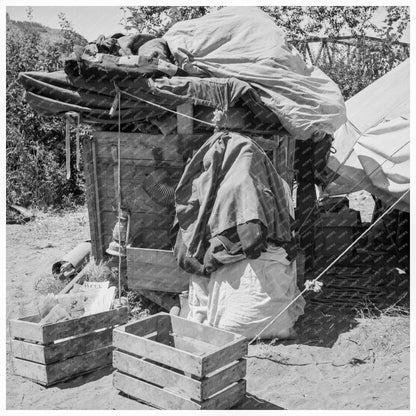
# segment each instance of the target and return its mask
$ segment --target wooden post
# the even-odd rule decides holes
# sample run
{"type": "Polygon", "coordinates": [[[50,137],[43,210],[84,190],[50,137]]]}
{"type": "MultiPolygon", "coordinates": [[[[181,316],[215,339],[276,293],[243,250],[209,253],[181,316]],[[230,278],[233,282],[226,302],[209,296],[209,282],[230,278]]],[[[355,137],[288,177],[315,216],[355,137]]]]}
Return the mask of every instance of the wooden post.
{"type": "Polygon", "coordinates": [[[83,142],[84,172],[86,183],[86,195],[89,219],[90,231],[92,246],[92,255],[96,261],[101,260],[103,255],[102,250],[101,218],[99,207],[98,181],[97,176],[95,148],[95,139],[86,138],[83,142]]]}

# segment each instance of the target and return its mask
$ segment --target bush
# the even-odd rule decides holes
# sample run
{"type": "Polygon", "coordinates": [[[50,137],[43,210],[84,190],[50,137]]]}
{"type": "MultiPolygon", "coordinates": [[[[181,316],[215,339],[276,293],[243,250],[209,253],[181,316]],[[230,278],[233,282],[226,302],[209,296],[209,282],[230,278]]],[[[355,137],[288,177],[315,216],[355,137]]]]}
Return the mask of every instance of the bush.
{"type": "MultiPolygon", "coordinates": [[[[42,208],[51,207],[59,208],[69,204],[84,203],[84,180],[82,172],[75,172],[75,142],[71,147],[71,164],[72,178],[66,180],[65,157],[65,120],[58,118],[47,118],[39,116],[24,102],[24,90],[17,80],[19,72],[34,71],[54,71],[61,68],[63,54],[69,50],[73,41],[70,36],[71,32],[65,19],[61,16],[62,24],[66,22],[64,39],[58,43],[51,43],[41,37],[40,25],[29,22],[22,22],[18,25],[8,19],[6,30],[6,79],[7,83],[6,98],[6,196],[7,204],[30,205],[42,208]],[[68,200],[68,195],[73,195],[73,200],[68,200]]],[[[81,136],[85,137],[90,132],[83,127],[81,136]]]]}

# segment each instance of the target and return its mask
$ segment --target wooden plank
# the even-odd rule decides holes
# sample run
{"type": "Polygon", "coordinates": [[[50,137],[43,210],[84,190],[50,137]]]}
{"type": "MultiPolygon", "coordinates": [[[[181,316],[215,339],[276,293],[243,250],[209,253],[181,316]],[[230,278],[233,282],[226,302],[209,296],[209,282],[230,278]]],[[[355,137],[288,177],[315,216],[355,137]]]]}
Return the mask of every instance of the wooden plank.
{"type": "Polygon", "coordinates": [[[47,385],[48,383],[47,370],[45,365],[17,358],[13,358],[13,371],[15,375],[24,377],[30,379],[43,385],[47,385]]]}
{"type": "Polygon", "coordinates": [[[132,260],[128,259],[128,274],[129,278],[128,283],[129,289],[158,291],[176,293],[180,293],[188,289],[189,285],[189,275],[186,275],[185,272],[176,267],[172,269],[168,267],[164,267],[156,265],[145,264],[132,260]],[[133,270],[133,274],[129,272],[133,270]]]}
{"type": "Polygon", "coordinates": [[[104,255],[105,251],[105,247],[103,243],[102,236],[102,215],[100,207],[100,184],[98,180],[97,157],[97,150],[95,142],[93,138],[91,146],[92,146],[91,152],[92,156],[92,176],[91,178],[93,182],[92,189],[95,194],[95,199],[94,197],[96,216],[95,214],[97,232],[96,239],[96,247],[97,255],[96,259],[102,259],[104,255]]]}
{"type": "Polygon", "coordinates": [[[13,339],[11,341],[11,349],[13,357],[19,358],[38,363],[42,363],[45,364],[45,346],[41,344],[31,343],[19,340],[13,339]]]}
{"type": "Polygon", "coordinates": [[[246,371],[247,365],[245,359],[241,359],[238,361],[233,363],[225,368],[215,372],[202,380],[201,385],[201,396],[196,398],[200,400],[206,400],[211,396],[222,390],[228,386],[242,379],[246,376],[246,371]]]}
{"type": "Polygon", "coordinates": [[[219,347],[216,347],[211,344],[188,337],[181,336],[175,335],[171,335],[169,344],[179,350],[185,351],[195,355],[203,356],[218,350],[219,347]]]}
{"type": "Polygon", "coordinates": [[[43,327],[37,323],[41,319],[39,315],[34,315],[34,316],[18,319],[14,319],[10,320],[10,336],[13,338],[27,339],[32,340],[38,342],[43,342],[44,339],[43,334],[43,327]],[[34,319],[39,319],[36,323],[27,319],[29,318],[34,319]]]}
{"type": "Polygon", "coordinates": [[[94,184],[94,171],[92,151],[92,140],[86,137],[83,141],[83,147],[84,171],[86,190],[86,196],[88,211],[89,223],[92,246],[92,256],[98,261],[102,256],[101,249],[98,244],[99,240],[99,217],[97,217],[96,202],[96,190],[94,184]]]}
{"type": "Polygon", "coordinates": [[[70,339],[57,343],[46,345],[46,346],[18,340],[12,340],[12,349],[14,357],[36,362],[44,364],[48,364],[63,360],[74,356],[83,354],[103,347],[112,345],[112,328],[99,332],[95,332],[82,336],[70,339]]]}
{"type": "Polygon", "coordinates": [[[170,320],[173,333],[175,333],[181,336],[185,336],[217,346],[224,346],[237,340],[246,340],[244,337],[230,332],[193,322],[180,317],[166,315],[170,320]]]}
{"type": "Polygon", "coordinates": [[[61,339],[94,331],[101,328],[111,327],[125,323],[128,319],[128,311],[127,307],[120,308],[91,315],[79,318],[43,326],[43,343],[46,344],[61,339]]]}
{"type": "Polygon", "coordinates": [[[172,251],[163,250],[145,249],[131,247],[127,249],[127,267],[129,278],[128,284],[129,289],[159,291],[177,293],[187,290],[189,286],[189,274],[178,267],[172,251]]]}
{"type": "Polygon", "coordinates": [[[55,363],[47,365],[32,362],[18,358],[13,358],[13,366],[15,374],[31,379],[41,384],[48,386],[59,382],[96,369],[110,365],[112,362],[112,355],[113,347],[109,346],[81,355],[77,356],[55,363]]]}
{"type": "Polygon", "coordinates": [[[248,350],[248,339],[244,338],[242,339],[238,339],[232,342],[225,346],[221,349],[210,354],[206,356],[202,357],[202,369],[201,374],[203,377],[216,370],[220,368],[229,364],[229,363],[240,359],[246,355],[248,350]]]}
{"type": "Polygon", "coordinates": [[[142,402],[147,403],[159,409],[178,410],[200,410],[201,406],[199,403],[186,398],[184,398],[172,392],[166,390],[125,374],[115,371],[113,377],[113,386],[124,393],[142,402]]]}
{"type": "Polygon", "coordinates": [[[201,410],[223,410],[230,409],[238,403],[243,399],[246,392],[246,380],[242,379],[237,383],[219,393],[207,400],[201,403],[201,410]]]}
{"type": "Polygon", "coordinates": [[[153,249],[143,248],[129,247],[128,249],[131,254],[135,259],[141,263],[146,264],[156,264],[161,266],[172,267],[177,267],[177,263],[174,255],[173,250],[167,250],[153,249]]]}
{"type": "Polygon", "coordinates": [[[153,332],[157,331],[158,325],[159,315],[157,314],[145,318],[140,320],[135,321],[121,326],[116,329],[120,332],[125,332],[133,335],[140,336],[144,336],[153,332]]]}
{"type": "Polygon", "coordinates": [[[122,372],[135,377],[168,389],[182,396],[197,399],[202,398],[201,382],[195,379],[191,378],[172,370],[150,362],[144,359],[127,354],[121,351],[114,351],[113,356],[113,367],[122,372]]]}
{"type": "Polygon", "coordinates": [[[113,346],[107,346],[88,353],[64,360],[53,364],[47,365],[47,371],[49,384],[52,384],[64,379],[75,376],[75,375],[98,368],[104,367],[112,364],[112,356],[113,346]]]}
{"type": "MultiPolygon", "coordinates": [[[[121,145],[120,159],[143,159],[154,160],[154,149],[159,148],[164,160],[181,161],[182,157],[178,150],[178,135],[172,135],[165,136],[161,135],[154,135],[135,133],[121,133],[120,141],[121,145]]],[[[111,146],[118,143],[118,133],[114,132],[95,132],[94,135],[100,150],[98,158],[111,160],[111,146]]]]}
{"type": "Polygon", "coordinates": [[[113,345],[120,350],[146,358],[169,366],[176,369],[193,374],[197,376],[201,376],[202,368],[202,358],[193,354],[179,350],[169,346],[153,341],[142,338],[117,329],[113,330],[113,345]]]}

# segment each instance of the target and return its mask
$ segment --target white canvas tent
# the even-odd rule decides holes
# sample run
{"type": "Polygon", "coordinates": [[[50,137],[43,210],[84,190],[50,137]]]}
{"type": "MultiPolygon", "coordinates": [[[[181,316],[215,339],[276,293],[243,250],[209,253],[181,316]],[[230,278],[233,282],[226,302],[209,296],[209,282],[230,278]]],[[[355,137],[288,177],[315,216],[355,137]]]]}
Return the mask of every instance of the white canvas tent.
{"type": "MultiPolygon", "coordinates": [[[[409,123],[410,103],[410,60],[408,59],[391,71],[357,94],[346,102],[347,114],[347,122],[336,131],[333,145],[335,152],[329,157],[328,166],[331,170],[339,175],[326,191],[331,195],[348,193],[364,189],[381,199],[385,203],[392,204],[410,188],[410,127],[409,123]]],[[[409,212],[410,199],[408,194],[397,206],[398,209],[409,212]]]]}

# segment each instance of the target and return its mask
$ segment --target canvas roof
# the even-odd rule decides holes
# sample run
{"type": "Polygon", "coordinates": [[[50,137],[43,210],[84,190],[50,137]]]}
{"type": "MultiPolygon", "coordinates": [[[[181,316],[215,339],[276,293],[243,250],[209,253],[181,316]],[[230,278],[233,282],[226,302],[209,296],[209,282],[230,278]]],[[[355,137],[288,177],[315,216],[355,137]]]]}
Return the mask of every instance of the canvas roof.
{"type": "MultiPolygon", "coordinates": [[[[388,73],[360,92],[346,102],[348,120],[336,131],[333,146],[336,152],[331,155],[328,162],[329,168],[340,176],[327,189],[329,194],[351,193],[358,190],[365,189],[388,204],[394,203],[410,186],[410,127],[409,123],[410,101],[410,60],[408,59],[388,73]]],[[[409,211],[410,198],[408,194],[399,204],[397,208],[405,211],[409,211]]]]}

